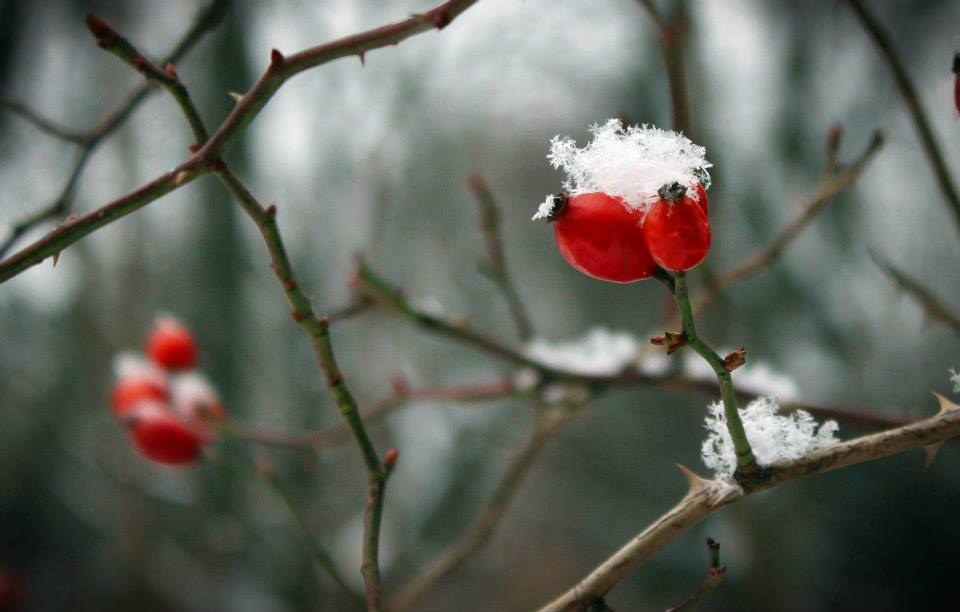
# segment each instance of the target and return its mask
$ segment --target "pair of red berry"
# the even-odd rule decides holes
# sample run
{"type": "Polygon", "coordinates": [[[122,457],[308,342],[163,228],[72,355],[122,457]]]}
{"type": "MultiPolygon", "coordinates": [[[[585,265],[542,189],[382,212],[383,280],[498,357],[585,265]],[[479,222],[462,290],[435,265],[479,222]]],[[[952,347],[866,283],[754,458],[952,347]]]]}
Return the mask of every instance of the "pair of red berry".
{"type": "Polygon", "coordinates": [[[708,201],[704,187],[698,182],[692,192],[678,182],[665,185],[658,192],[659,197],[645,212],[627,205],[623,200],[601,192],[555,196],[553,208],[548,218],[555,223],[555,236],[562,255],[575,269],[600,280],[625,283],[651,278],[657,266],[672,271],[688,270],[703,261],[710,247],[711,235],[708,217],[708,201]]]}
{"type": "Polygon", "coordinates": [[[191,332],[172,317],[161,317],[156,320],[148,339],[146,350],[149,361],[133,356],[122,356],[118,362],[117,378],[111,397],[114,416],[129,427],[131,443],[145,457],[156,462],[169,465],[185,465],[196,459],[204,446],[212,442],[215,436],[212,424],[224,419],[225,411],[217,394],[203,376],[193,371],[197,360],[197,344],[191,332]]]}

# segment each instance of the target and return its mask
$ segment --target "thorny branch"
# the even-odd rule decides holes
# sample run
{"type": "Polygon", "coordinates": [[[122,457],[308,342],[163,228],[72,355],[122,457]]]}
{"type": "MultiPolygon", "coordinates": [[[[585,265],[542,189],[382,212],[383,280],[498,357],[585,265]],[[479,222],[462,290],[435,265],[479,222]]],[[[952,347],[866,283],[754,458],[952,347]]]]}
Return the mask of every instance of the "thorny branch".
{"type": "MultiPolygon", "coordinates": [[[[89,159],[96,148],[124,122],[155,88],[154,82],[145,81],[130,92],[119,106],[89,130],[72,130],[53,120],[44,117],[18,101],[5,99],[0,101],[0,107],[4,107],[18,115],[49,135],[78,145],[74,160],[64,186],[51,204],[27,216],[15,223],[9,234],[0,244],[0,258],[4,257],[21,237],[41,224],[61,217],[69,212],[76,186],[89,159]]],[[[178,62],[194,44],[219,23],[231,0],[214,0],[197,15],[191,26],[173,50],[161,61],[164,65],[178,62]]]]}
{"type": "Polygon", "coordinates": [[[585,605],[603,599],[619,582],[667,544],[721,507],[757,491],[764,490],[798,477],[821,473],[887,457],[910,450],[922,448],[960,436],[960,408],[939,396],[941,411],[937,415],[905,426],[839,443],[811,452],[797,459],[778,462],[766,467],[769,475],[762,484],[751,489],[744,489],[731,482],[705,479],[680,466],[688,481],[688,492],[683,499],[562,595],[541,608],[539,612],[573,612],[583,609],[585,605]]]}
{"type": "Polygon", "coordinates": [[[396,44],[412,36],[430,30],[444,28],[478,0],[449,0],[436,7],[398,22],[316,46],[287,57],[273,49],[269,65],[258,81],[238,102],[233,110],[205,144],[188,160],[130,193],[85,215],[69,220],[40,239],[0,262],[0,284],[49,257],[55,255],[97,229],[129,214],[197,178],[213,171],[221,155],[241,131],[246,127],[286,81],[303,71],[337,59],[356,55],[362,59],[368,51],[396,44]]]}

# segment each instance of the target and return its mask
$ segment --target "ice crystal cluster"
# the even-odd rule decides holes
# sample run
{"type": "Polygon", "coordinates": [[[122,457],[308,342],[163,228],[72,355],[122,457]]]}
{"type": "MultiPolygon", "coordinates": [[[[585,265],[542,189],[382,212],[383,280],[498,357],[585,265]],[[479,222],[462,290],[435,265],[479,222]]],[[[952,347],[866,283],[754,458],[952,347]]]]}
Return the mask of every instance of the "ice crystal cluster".
{"type": "Polygon", "coordinates": [[[951,376],[950,379],[954,386],[952,390],[956,393],[960,393],[960,371],[951,368],[950,372],[951,376]]]}
{"type": "MultiPolygon", "coordinates": [[[[783,460],[795,459],[811,451],[837,443],[838,424],[832,420],[819,424],[807,411],[797,410],[788,414],[779,414],[780,407],[774,397],[757,398],[739,413],[757,462],[762,466],[783,460]]],[[[731,479],[736,468],[736,457],[733,442],[728,432],[723,405],[719,402],[709,405],[705,425],[709,433],[702,445],[701,452],[703,463],[715,472],[718,478],[731,479]]]]}
{"type": "Polygon", "coordinates": [[[586,375],[614,375],[629,365],[639,350],[639,345],[636,339],[628,333],[611,331],[601,327],[596,327],[580,338],[563,342],[552,342],[539,338],[531,340],[526,347],[526,354],[541,363],[554,368],[586,375]]]}
{"type": "MultiPolygon", "coordinates": [[[[554,136],[547,158],[554,167],[563,171],[567,175],[562,187],[571,195],[595,192],[602,192],[619,198],[629,207],[644,210],[658,199],[658,190],[666,184],[677,182],[691,189],[691,195],[696,196],[693,188],[698,181],[708,182],[710,165],[705,156],[705,148],[695,144],[680,133],[658,129],[652,126],[624,126],[619,119],[610,119],[605,124],[591,126],[592,141],[580,149],[572,138],[554,136]]],[[[554,208],[552,195],[540,207],[534,219],[546,218],[554,208]]]]}

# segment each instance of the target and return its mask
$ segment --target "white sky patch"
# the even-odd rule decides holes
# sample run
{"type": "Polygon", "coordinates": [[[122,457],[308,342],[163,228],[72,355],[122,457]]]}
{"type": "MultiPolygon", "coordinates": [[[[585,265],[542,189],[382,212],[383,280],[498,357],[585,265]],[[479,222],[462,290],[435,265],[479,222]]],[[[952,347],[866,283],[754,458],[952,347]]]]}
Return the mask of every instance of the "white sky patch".
{"type": "MultiPolygon", "coordinates": [[[[838,424],[832,420],[820,424],[806,411],[798,410],[786,415],[778,414],[780,407],[775,398],[757,398],[740,412],[746,434],[758,463],[764,467],[778,461],[794,459],[814,450],[837,443],[838,424]]],[[[709,406],[705,426],[709,433],[701,448],[702,459],[705,465],[714,471],[717,477],[731,479],[736,468],[736,456],[732,440],[727,429],[722,403],[716,402],[709,406]]]]}
{"type": "Polygon", "coordinates": [[[956,393],[960,393],[960,371],[954,369],[950,369],[950,381],[954,384],[953,391],[956,393]]]}
{"type": "MultiPolygon", "coordinates": [[[[733,377],[735,386],[748,390],[759,395],[774,396],[784,401],[796,400],[800,394],[796,381],[788,375],[777,371],[767,363],[762,361],[749,362],[735,371],[733,377]]],[[[698,355],[689,352],[684,354],[683,371],[686,376],[700,380],[715,380],[716,376],[711,367],[698,355]]],[[[720,355],[726,354],[729,350],[720,350],[720,355]]]]}
{"type": "Polygon", "coordinates": [[[610,331],[600,326],[589,331],[580,338],[563,342],[552,342],[538,338],[529,342],[526,348],[526,354],[533,359],[555,368],[587,375],[615,375],[630,364],[640,348],[638,342],[630,333],[610,331]]]}
{"type": "Polygon", "coordinates": [[[553,137],[547,158],[554,167],[565,172],[564,189],[573,195],[599,191],[622,199],[631,208],[643,210],[658,199],[658,190],[666,184],[677,182],[692,190],[698,180],[698,174],[708,176],[707,171],[712,165],[707,161],[705,148],[695,144],[681,134],[646,125],[624,127],[618,119],[610,119],[604,124],[591,126],[593,141],[579,149],[573,139],[557,136],[553,137]]]}

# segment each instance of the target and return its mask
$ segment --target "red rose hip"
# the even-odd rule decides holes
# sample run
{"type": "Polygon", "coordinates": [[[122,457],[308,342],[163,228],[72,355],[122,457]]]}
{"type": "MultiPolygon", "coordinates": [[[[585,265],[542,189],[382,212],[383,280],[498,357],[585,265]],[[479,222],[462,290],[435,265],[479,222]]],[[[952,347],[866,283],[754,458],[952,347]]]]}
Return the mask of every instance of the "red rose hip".
{"type": "Polygon", "coordinates": [[[144,406],[145,409],[138,412],[132,425],[130,435],[132,444],[145,457],[158,463],[176,466],[186,465],[195,460],[200,453],[204,442],[202,437],[186,425],[168,410],[159,406],[144,406]]]}
{"type": "Polygon", "coordinates": [[[705,191],[700,192],[700,201],[694,201],[687,193],[687,189],[678,183],[672,183],[661,188],[659,192],[660,198],[650,207],[643,221],[643,234],[653,259],[657,265],[672,271],[683,271],[694,267],[704,260],[711,244],[711,234],[708,219],[706,214],[707,202],[705,191]]]}
{"type": "Polygon", "coordinates": [[[111,399],[114,415],[118,418],[123,419],[139,404],[146,400],[161,402],[167,402],[170,396],[169,391],[165,386],[156,380],[146,377],[128,377],[119,379],[113,389],[111,399]]]}
{"type": "Polygon", "coordinates": [[[156,321],[147,342],[147,353],[151,361],[169,370],[181,370],[193,368],[196,364],[197,358],[197,351],[196,342],[189,330],[178,321],[170,317],[160,317],[156,321]]]}
{"type": "Polygon", "coordinates": [[[649,278],[656,266],[645,243],[641,226],[642,214],[638,211],[630,208],[621,200],[600,192],[555,197],[564,199],[555,203],[553,218],[555,222],[555,236],[559,250],[568,263],[581,272],[596,279],[621,283],[627,283],[649,278]]]}

